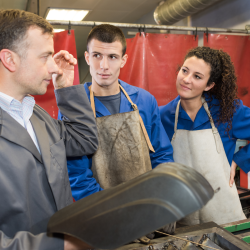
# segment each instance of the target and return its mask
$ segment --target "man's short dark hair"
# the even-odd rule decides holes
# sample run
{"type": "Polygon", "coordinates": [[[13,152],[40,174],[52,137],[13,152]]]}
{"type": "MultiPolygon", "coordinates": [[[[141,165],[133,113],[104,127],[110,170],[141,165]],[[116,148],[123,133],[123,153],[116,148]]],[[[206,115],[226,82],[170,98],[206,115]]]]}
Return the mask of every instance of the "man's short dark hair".
{"type": "Polygon", "coordinates": [[[3,49],[8,49],[13,51],[20,55],[24,52],[28,45],[25,41],[27,30],[32,26],[41,28],[43,33],[48,33],[53,35],[53,29],[52,25],[43,18],[35,14],[21,10],[0,10],[0,51],[3,49]]]}
{"type": "Polygon", "coordinates": [[[91,41],[91,40],[95,39],[101,42],[108,43],[112,43],[117,41],[121,42],[122,46],[122,56],[125,55],[126,51],[126,39],[121,29],[115,26],[107,24],[103,24],[101,25],[95,26],[90,32],[87,39],[87,51],[89,51],[89,50],[88,46],[91,41]]]}

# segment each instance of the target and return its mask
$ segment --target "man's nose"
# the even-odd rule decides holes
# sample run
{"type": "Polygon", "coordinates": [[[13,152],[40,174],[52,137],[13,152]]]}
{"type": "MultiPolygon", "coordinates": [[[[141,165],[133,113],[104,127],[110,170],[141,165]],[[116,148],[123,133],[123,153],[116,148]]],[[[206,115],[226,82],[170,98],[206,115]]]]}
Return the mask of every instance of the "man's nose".
{"type": "Polygon", "coordinates": [[[51,74],[58,74],[59,70],[59,69],[56,63],[55,62],[54,58],[51,56],[51,57],[48,61],[48,72],[51,74]]]}
{"type": "Polygon", "coordinates": [[[106,70],[109,68],[108,58],[105,56],[103,56],[103,57],[100,64],[101,69],[106,70]]]}

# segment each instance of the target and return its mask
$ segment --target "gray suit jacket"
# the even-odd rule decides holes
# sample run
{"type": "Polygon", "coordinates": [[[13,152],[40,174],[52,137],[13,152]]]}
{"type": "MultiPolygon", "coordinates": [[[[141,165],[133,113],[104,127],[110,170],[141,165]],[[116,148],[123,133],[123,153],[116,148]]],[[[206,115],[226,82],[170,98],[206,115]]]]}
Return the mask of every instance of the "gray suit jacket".
{"type": "Polygon", "coordinates": [[[63,249],[63,239],[58,236],[48,236],[46,233],[47,224],[49,219],[55,212],[72,203],[72,198],[67,169],[66,156],[78,156],[94,153],[97,148],[97,132],[93,113],[83,85],[77,85],[55,91],[58,105],[65,118],[64,122],[52,119],[47,112],[37,105],[34,108],[33,114],[30,120],[36,134],[41,152],[40,154],[27,131],[7,113],[0,108],[0,218],[0,249],[17,250],[36,250],[63,249]]]}

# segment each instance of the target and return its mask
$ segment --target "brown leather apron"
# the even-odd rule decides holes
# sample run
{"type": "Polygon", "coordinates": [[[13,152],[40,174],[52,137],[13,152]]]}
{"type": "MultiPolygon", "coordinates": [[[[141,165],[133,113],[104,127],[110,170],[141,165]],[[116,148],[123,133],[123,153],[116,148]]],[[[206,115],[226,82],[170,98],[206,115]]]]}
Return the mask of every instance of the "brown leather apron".
{"type": "MultiPolygon", "coordinates": [[[[149,149],[154,152],[153,148],[136,104],[134,104],[124,89],[119,85],[122,92],[124,93],[134,110],[135,111],[100,117],[96,118],[98,133],[99,145],[98,149],[92,158],[92,167],[93,175],[102,188],[106,189],[127,181],[140,175],[148,171],[152,170],[151,162],[149,154],[149,149]]],[[[91,106],[96,117],[94,98],[94,93],[89,86],[90,94],[90,98],[91,106]]]]}

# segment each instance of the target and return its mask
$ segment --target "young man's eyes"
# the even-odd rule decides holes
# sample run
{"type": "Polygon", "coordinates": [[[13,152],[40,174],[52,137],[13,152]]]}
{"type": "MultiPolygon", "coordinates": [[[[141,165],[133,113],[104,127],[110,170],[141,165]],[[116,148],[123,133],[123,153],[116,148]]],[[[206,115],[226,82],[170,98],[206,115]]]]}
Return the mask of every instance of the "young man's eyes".
{"type": "Polygon", "coordinates": [[[46,56],[42,56],[42,59],[46,61],[48,60],[49,55],[44,55],[46,56]]]}
{"type": "Polygon", "coordinates": [[[102,56],[99,54],[94,54],[93,56],[96,58],[100,58],[102,56]]]}
{"type": "MultiPolygon", "coordinates": [[[[100,54],[95,54],[92,56],[99,59],[104,57],[100,54]]],[[[110,55],[109,58],[112,59],[117,59],[117,56],[114,55],[110,55]]]]}

